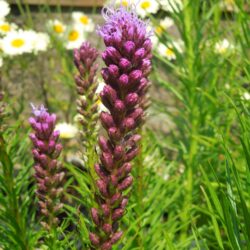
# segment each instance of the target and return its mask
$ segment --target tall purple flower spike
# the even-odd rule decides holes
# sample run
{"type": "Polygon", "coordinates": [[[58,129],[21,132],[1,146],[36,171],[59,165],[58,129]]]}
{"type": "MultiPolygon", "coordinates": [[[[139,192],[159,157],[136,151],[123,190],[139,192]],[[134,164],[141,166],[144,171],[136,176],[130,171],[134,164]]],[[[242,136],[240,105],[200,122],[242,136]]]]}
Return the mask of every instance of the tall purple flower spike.
{"type": "Polygon", "coordinates": [[[103,103],[110,112],[102,112],[100,117],[102,125],[107,132],[108,138],[102,136],[98,139],[101,150],[100,163],[95,165],[95,170],[98,177],[96,184],[98,191],[96,195],[97,206],[91,210],[92,219],[96,227],[95,232],[90,233],[90,240],[94,249],[109,250],[121,238],[123,233],[119,229],[119,221],[125,212],[126,205],[128,201],[128,194],[127,189],[131,187],[134,178],[130,174],[132,166],[131,162],[140,151],[137,144],[140,139],[140,135],[136,134],[136,129],[142,124],[144,111],[142,105],[149,84],[148,77],[151,67],[151,51],[152,45],[146,27],[146,23],[139,19],[133,11],[129,11],[121,7],[115,10],[113,9],[104,9],[104,15],[106,22],[98,31],[104,41],[107,49],[101,54],[106,66],[102,71],[102,75],[106,84],[100,95],[103,103]]]}
{"type": "Polygon", "coordinates": [[[93,145],[90,145],[93,140],[96,144],[96,131],[95,127],[98,120],[98,106],[97,102],[99,97],[95,94],[98,84],[96,80],[96,74],[98,67],[96,61],[98,54],[97,50],[93,47],[88,42],[84,42],[79,49],[74,49],[74,61],[75,65],[78,70],[78,74],[75,76],[75,80],[77,92],[79,97],[77,101],[77,110],[80,116],[79,122],[81,123],[82,127],[82,137],[85,148],[89,146],[93,147],[93,145]]]}
{"type": "Polygon", "coordinates": [[[36,193],[39,201],[40,210],[44,217],[42,224],[45,228],[49,230],[57,225],[58,221],[57,215],[63,205],[60,200],[63,190],[62,186],[62,182],[64,177],[64,173],[61,169],[61,165],[57,161],[62,149],[62,145],[58,141],[59,135],[59,131],[54,131],[56,120],[56,114],[49,114],[43,105],[36,107],[32,104],[33,116],[29,120],[29,122],[34,131],[35,132],[30,134],[30,138],[34,146],[32,151],[35,163],[34,167],[35,171],[35,178],[37,182],[37,189],[36,193]]]}

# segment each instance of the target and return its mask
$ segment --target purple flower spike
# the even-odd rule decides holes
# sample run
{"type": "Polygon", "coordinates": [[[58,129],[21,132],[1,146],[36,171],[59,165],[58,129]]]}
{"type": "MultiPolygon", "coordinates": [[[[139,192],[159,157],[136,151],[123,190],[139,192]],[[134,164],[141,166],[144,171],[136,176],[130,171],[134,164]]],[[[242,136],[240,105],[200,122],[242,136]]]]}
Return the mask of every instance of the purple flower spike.
{"type": "Polygon", "coordinates": [[[87,42],[84,42],[79,49],[74,49],[74,61],[75,65],[78,70],[78,73],[75,77],[76,87],[79,97],[77,101],[77,110],[80,116],[79,121],[82,126],[82,137],[85,148],[93,147],[93,145],[89,145],[89,138],[92,138],[91,141],[95,141],[96,135],[95,129],[98,118],[98,96],[95,94],[98,86],[96,79],[96,74],[98,66],[95,62],[98,56],[98,51],[87,42]]]}
{"type": "Polygon", "coordinates": [[[128,197],[124,194],[131,186],[133,182],[133,178],[130,173],[132,168],[131,162],[139,153],[138,143],[140,136],[136,132],[142,124],[144,113],[145,94],[149,85],[148,77],[151,67],[151,42],[146,27],[146,23],[138,18],[134,11],[129,11],[122,7],[115,10],[108,8],[104,9],[105,24],[99,28],[98,32],[103,39],[107,49],[103,52],[102,57],[106,65],[102,71],[102,75],[106,85],[100,94],[102,102],[108,110],[108,112],[102,112],[100,118],[102,124],[107,133],[107,138],[101,136],[99,139],[99,144],[101,151],[99,163],[95,165],[95,169],[96,173],[99,178],[96,182],[96,187],[98,191],[96,195],[97,207],[92,209],[92,218],[96,227],[96,231],[90,234],[90,240],[94,249],[112,249],[112,245],[119,241],[122,236],[122,231],[119,230],[119,221],[125,213],[126,206],[128,202],[128,197]]]}
{"type": "Polygon", "coordinates": [[[32,151],[35,163],[34,168],[35,172],[35,176],[37,183],[37,189],[36,193],[39,200],[40,210],[44,216],[44,220],[42,221],[42,225],[48,230],[56,226],[58,222],[57,215],[62,207],[61,199],[62,191],[62,184],[64,176],[61,165],[58,163],[57,159],[59,156],[62,149],[62,144],[58,143],[59,131],[54,131],[56,120],[56,115],[48,113],[46,108],[42,105],[38,108],[31,104],[33,116],[29,120],[30,124],[34,131],[34,133],[30,134],[30,138],[33,143],[34,147],[32,151]]]}

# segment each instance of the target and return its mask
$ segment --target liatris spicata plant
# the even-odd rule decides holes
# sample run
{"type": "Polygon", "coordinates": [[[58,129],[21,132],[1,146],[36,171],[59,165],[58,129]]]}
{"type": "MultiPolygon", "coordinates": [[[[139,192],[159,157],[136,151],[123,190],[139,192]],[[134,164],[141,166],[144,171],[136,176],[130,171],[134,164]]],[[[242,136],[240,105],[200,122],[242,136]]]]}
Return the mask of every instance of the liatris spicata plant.
{"type": "Polygon", "coordinates": [[[59,131],[54,131],[56,120],[56,114],[49,114],[42,104],[39,108],[32,105],[33,115],[29,120],[29,122],[35,132],[30,134],[30,137],[33,143],[34,147],[32,151],[34,157],[35,163],[34,167],[35,171],[35,178],[37,182],[37,189],[36,193],[39,201],[40,210],[44,217],[42,224],[46,230],[54,230],[58,222],[57,215],[62,207],[61,196],[63,191],[62,182],[65,174],[62,170],[62,168],[57,159],[62,151],[62,145],[58,143],[59,131]]]}
{"type": "Polygon", "coordinates": [[[83,134],[84,144],[88,143],[90,138],[93,137],[93,132],[95,132],[93,129],[96,125],[98,119],[97,110],[98,112],[98,107],[97,103],[98,99],[97,95],[95,94],[98,84],[96,80],[96,72],[99,66],[95,62],[98,56],[98,52],[95,48],[91,47],[90,43],[84,42],[79,49],[74,49],[74,62],[77,69],[79,73],[75,77],[76,86],[79,97],[77,101],[78,106],[77,110],[80,115],[81,116],[79,120],[83,127],[83,134]]]}
{"type": "Polygon", "coordinates": [[[123,233],[119,228],[119,220],[124,215],[127,202],[129,197],[126,191],[132,184],[133,178],[130,174],[132,166],[131,162],[140,151],[137,144],[141,136],[135,132],[140,125],[143,119],[143,110],[140,105],[144,98],[149,82],[147,78],[150,68],[151,49],[152,45],[146,27],[146,23],[139,19],[136,15],[134,11],[129,11],[121,7],[115,10],[107,8],[104,14],[106,22],[98,31],[103,39],[107,49],[103,52],[102,57],[107,67],[103,68],[102,75],[106,84],[100,95],[103,103],[110,112],[101,112],[100,118],[102,125],[107,132],[108,138],[100,136],[99,143],[101,149],[100,164],[95,164],[95,171],[99,178],[96,182],[97,189],[96,200],[97,206],[91,210],[91,215],[96,227],[95,233],[90,232],[90,239],[93,247],[97,249],[108,250],[121,238],[123,233]]]}
{"type": "MultiPolygon", "coordinates": [[[[90,170],[90,174],[93,175],[91,172],[91,168],[96,160],[95,148],[97,135],[97,131],[96,126],[98,118],[98,96],[96,95],[96,91],[98,84],[96,80],[96,73],[99,65],[95,63],[98,56],[97,50],[91,46],[89,42],[84,42],[79,49],[74,49],[74,61],[75,65],[78,70],[79,74],[75,76],[76,87],[79,97],[77,101],[77,110],[80,116],[79,121],[82,126],[82,132],[83,145],[85,148],[85,156],[87,168],[90,170]]],[[[92,171],[93,173],[93,166],[92,171]]]]}

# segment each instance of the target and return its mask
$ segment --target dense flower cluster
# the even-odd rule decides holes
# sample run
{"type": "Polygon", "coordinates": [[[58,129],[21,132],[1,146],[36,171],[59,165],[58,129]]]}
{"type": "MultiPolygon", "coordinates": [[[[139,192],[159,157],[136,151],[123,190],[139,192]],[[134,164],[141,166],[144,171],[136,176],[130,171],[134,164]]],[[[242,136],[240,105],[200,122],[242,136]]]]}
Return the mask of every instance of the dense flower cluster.
{"type": "Polygon", "coordinates": [[[133,178],[130,174],[132,166],[131,162],[139,152],[137,143],[140,139],[140,135],[136,134],[136,130],[143,120],[143,111],[142,104],[149,82],[147,78],[151,68],[151,49],[152,45],[146,27],[146,23],[139,19],[133,11],[127,11],[125,8],[121,7],[116,10],[112,9],[105,9],[104,14],[106,21],[104,26],[99,29],[99,33],[103,39],[107,49],[103,52],[102,57],[107,67],[103,69],[102,75],[106,84],[100,95],[103,103],[109,112],[102,112],[100,116],[101,122],[104,128],[107,132],[108,138],[102,136],[98,139],[101,150],[100,163],[95,165],[95,171],[99,178],[96,182],[97,190],[96,199],[98,206],[91,210],[92,218],[96,226],[95,233],[90,233],[90,238],[92,245],[96,248],[104,250],[109,250],[122,236],[122,231],[119,230],[119,220],[124,215],[126,206],[129,198],[125,191],[133,184],[133,178]]]}
{"type": "Polygon", "coordinates": [[[89,42],[84,42],[79,49],[74,49],[74,61],[75,65],[78,70],[78,74],[75,77],[76,86],[79,97],[77,103],[78,107],[77,110],[79,114],[79,121],[82,126],[83,139],[85,139],[84,143],[89,143],[88,140],[93,136],[97,137],[94,132],[98,117],[98,103],[97,105],[98,98],[96,94],[95,95],[98,85],[96,78],[96,72],[99,66],[95,62],[97,58],[98,54],[97,50],[91,46],[89,42]]]}
{"type": "Polygon", "coordinates": [[[62,145],[58,141],[59,135],[59,131],[54,131],[56,120],[56,115],[48,113],[44,106],[36,107],[32,106],[33,108],[33,117],[29,118],[29,122],[35,132],[30,134],[30,139],[32,140],[34,147],[32,151],[35,162],[35,176],[37,183],[37,189],[36,193],[39,200],[40,210],[44,217],[42,224],[48,230],[56,226],[58,222],[58,218],[56,217],[63,205],[60,201],[61,196],[63,191],[62,184],[61,186],[64,177],[64,173],[61,166],[57,160],[60,154],[62,149],[62,145]]]}

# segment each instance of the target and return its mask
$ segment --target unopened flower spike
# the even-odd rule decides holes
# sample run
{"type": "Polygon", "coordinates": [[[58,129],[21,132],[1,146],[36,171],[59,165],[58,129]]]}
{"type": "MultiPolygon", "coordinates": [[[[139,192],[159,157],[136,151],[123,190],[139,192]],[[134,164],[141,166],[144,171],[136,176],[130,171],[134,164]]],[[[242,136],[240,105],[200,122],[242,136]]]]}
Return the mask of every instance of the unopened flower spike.
{"type": "Polygon", "coordinates": [[[55,131],[56,115],[48,113],[47,109],[42,105],[37,107],[31,104],[33,116],[28,120],[34,132],[30,134],[30,138],[33,143],[33,147],[32,151],[35,163],[34,167],[35,173],[35,177],[37,184],[37,188],[36,193],[38,198],[38,202],[40,207],[40,211],[44,216],[41,224],[48,230],[55,228],[58,223],[57,215],[62,207],[61,198],[63,190],[62,183],[63,183],[64,175],[61,164],[57,161],[62,149],[62,145],[58,142],[59,136],[59,131],[55,131]]]}
{"type": "Polygon", "coordinates": [[[97,206],[91,209],[91,215],[96,229],[90,233],[90,239],[93,249],[110,250],[114,244],[118,242],[123,233],[119,227],[119,221],[125,213],[126,206],[128,202],[128,196],[127,191],[131,186],[134,178],[130,175],[132,167],[131,161],[139,154],[138,140],[142,137],[136,133],[138,127],[142,124],[144,113],[142,105],[149,83],[148,76],[151,69],[151,55],[152,44],[150,40],[150,32],[147,32],[147,23],[138,18],[133,8],[126,8],[120,7],[116,9],[108,7],[103,10],[103,14],[105,19],[105,24],[97,30],[99,34],[103,39],[107,49],[102,53],[102,58],[106,66],[102,71],[102,75],[106,84],[103,90],[100,94],[102,102],[108,110],[108,112],[102,112],[100,118],[102,125],[107,132],[107,136],[99,136],[99,144],[101,151],[99,164],[95,164],[95,170],[98,177],[95,184],[97,188],[96,199],[97,206]]]}
{"type": "MultiPolygon", "coordinates": [[[[98,56],[98,52],[95,48],[91,46],[89,42],[84,42],[79,49],[74,49],[74,62],[78,72],[75,77],[76,89],[78,94],[77,107],[78,114],[78,119],[82,127],[82,131],[81,129],[83,145],[85,148],[85,152],[84,156],[89,160],[93,158],[93,151],[95,155],[95,152],[94,148],[97,140],[97,131],[98,109],[98,97],[96,93],[97,88],[98,84],[96,77],[96,73],[98,68],[98,64],[96,62],[98,56]]],[[[93,162],[87,162],[88,165],[93,165],[93,162]]],[[[91,166],[86,166],[89,168],[91,166]]]]}

